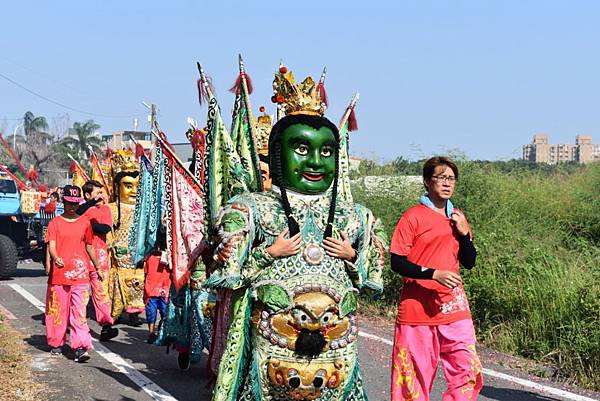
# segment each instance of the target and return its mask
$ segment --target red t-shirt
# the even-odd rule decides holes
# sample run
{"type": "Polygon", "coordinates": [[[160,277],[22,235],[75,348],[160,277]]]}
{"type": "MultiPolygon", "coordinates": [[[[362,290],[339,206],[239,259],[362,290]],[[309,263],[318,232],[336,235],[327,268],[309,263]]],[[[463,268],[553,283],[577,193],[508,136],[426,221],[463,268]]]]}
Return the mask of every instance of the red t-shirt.
{"type": "Polygon", "coordinates": [[[82,216],[73,221],[68,221],[60,215],[52,219],[49,224],[46,235],[46,242],[55,241],[57,257],[62,258],[65,266],[61,267],[56,266],[53,260],[49,280],[52,285],[66,285],[85,284],[89,282],[89,273],[90,265],[92,264],[86,249],[86,244],[92,244],[93,235],[90,222],[88,218],[82,216]]]}
{"type": "Polygon", "coordinates": [[[168,298],[171,284],[170,272],[167,264],[161,263],[161,252],[153,252],[148,255],[144,263],[145,274],[144,295],[144,299],[146,300],[150,297],[157,297],[168,298]]]}
{"type": "MultiPolygon", "coordinates": [[[[424,205],[418,205],[405,212],[400,219],[396,227],[391,241],[390,252],[402,256],[407,256],[407,260],[422,267],[459,272],[459,266],[458,255],[459,245],[456,232],[453,227],[450,219],[438,213],[424,205]]],[[[412,325],[431,325],[446,324],[471,317],[468,301],[462,285],[451,290],[434,280],[418,280],[405,277],[398,310],[397,323],[412,325]]]]}
{"type": "MultiPolygon", "coordinates": [[[[99,267],[102,272],[107,272],[110,266],[109,259],[108,246],[106,238],[106,234],[99,234],[92,231],[93,235],[92,244],[94,248],[99,267]]],[[[84,216],[94,223],[107,225],[112,227],[113,221],[111,209],[106,205],[103,204],[91,207],[84,213],[84,216]]]]}

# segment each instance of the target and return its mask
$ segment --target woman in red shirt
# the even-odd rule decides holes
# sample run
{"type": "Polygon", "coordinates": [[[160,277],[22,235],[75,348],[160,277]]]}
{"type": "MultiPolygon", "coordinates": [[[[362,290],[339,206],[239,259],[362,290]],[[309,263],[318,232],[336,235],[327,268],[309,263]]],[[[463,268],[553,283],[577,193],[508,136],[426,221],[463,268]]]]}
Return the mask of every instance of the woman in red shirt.
{"type": "Polygon", "coordinates": [[[390,248],[392,269],[404,277],[396,324],[392,363],[392,401],[428,401],[438,363],[441,359],[447,383],[447,389],[441,401],[475,400],[483,385],[481,365],[475,349],[476,341],[470,310],[459,272],[459,263],[470,270],[475,264],[476,254],[469,225],[463,212],[454,207],[450,199],[453,194],[458,174],[457,165],[446,157],[432,157],[423,166],[423,181],[427,194],[422,196],[420,204],[411,208],[402,215],[393,234],[390,248]]]}
{"type": "Polygon", "coordinates": [[[75,362],[83,362],[89,359],[88,350],[92,348],[91,338],[87,322],[86,309],[89,299],[89,278],[91,263],[101,280],[101,273],[97,271],[98,266],[92,245],[93,236],[90,222],[88,218],[78,216],[76,211],[82,200],[80,187],[68,185],[64,187],[64,213],[50,221],[47,232],[46,237],[52,262],[48,271],[49,277],[45,317],[47,342],[51,348],[51,355],[60,355],[66,342],[67,325],[70,329],[70,338],[71,348],[75,350],[75,362]]]}

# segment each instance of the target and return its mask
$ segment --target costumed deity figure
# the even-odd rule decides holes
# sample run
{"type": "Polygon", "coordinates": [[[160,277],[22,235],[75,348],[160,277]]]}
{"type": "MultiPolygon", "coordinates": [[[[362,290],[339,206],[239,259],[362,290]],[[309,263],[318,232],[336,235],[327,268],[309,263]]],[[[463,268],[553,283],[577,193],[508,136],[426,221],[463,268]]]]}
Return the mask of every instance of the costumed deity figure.
{"type": "Polygon", "coordinates": [[[322,116],[325,108],[315,82],[309,77],[298,85],[284,67],[280,67],[274,82],[274,101],[285,115],[272,128],[269,140],[270,170],[274,185],[271,191],[240,194],[230,199],[219,215],[218,222],[220,241],[214,257],[218,265],[205,284],[207,287],[232,290],[232,314],[227,343],[220,365],[213,401],[367,400],[358,363],[357,341],[358,331],[356,314],[359,290],[376,294],[382,291],[381,277],[387,241],[379,222],[367,208],[338,198],[339,132],[335,125],[322,116]]]}
{"type": "Polygon", "coordinates": [[[113,217],[113,227],[112,236],[108,241],[111,252],[111,268],[109,294],[112,300],[112,309],[111,313],[116,322],[123,310],[129,314],[130,323],[139,324],[138,316],[144,309],[143,293],[144,279],[144,273],[143,264],[134,264],[128,244],[129,231],[133,221],[139,178],[139,168],[132,151],[128,149],[121,149],[116,152],[112,160],[114,177],[113,178],[115,202],[109,204],[113,217]]]}
{"type": "Polygon", "coordinates": [[[256,146],[259,159],[259,168],[262,179],[263,191],[270,191],[272,186],[272,180],[270,175],[268,147],[269,135],[273,125],[271,117],[265,113],[265,107],[261,106],[259,110],[262,114],[253,122],[254,124],[256,135],[256,146]]]}

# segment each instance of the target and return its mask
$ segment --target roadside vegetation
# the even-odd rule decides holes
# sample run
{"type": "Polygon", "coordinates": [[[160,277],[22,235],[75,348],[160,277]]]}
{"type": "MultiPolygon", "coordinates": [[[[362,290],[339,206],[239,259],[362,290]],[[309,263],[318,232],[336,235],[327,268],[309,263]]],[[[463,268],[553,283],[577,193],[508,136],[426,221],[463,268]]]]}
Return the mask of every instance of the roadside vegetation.
{"type": "MultiPolygon", "coordinates": [[[[477,266],[471,271],[462,271],[479,337],[484,344],[497,350],[530,358],[546,365],[554,378],[576,383],[600,391],[600,165],[582,165],[572,164],[555,166],[539,165],[518,161],[504,162],[461,161],[454,203],[466,212],[473,230],[478,254],[477,266]]],[[[380,196],[355,187],[355,200],[368,206],[384,222],[387,232],[391,234],[400,215],[417,202],[423,189],[414,184],[395,196],[380,196]]],[[[421,163],[398,161],[376,168],[369,166],[363,170],[388,175],[420,174],[421,163]]],[[[401,288],[401,279],[388,269],[385,275],[386,291],[380,306],[388,312],[396,304],[401,288]]]]}
{"type": "Polygon", "coordinates": [[[0,400],[11,401],[15,400],[24,401],[35,401],[47,398],[47,394],[43,395],[43,386],[35,381],[31,371],[31,366],[29,358],[25,351],[22,335],[7,324],[2,315],[0,316],[0,400]]]}

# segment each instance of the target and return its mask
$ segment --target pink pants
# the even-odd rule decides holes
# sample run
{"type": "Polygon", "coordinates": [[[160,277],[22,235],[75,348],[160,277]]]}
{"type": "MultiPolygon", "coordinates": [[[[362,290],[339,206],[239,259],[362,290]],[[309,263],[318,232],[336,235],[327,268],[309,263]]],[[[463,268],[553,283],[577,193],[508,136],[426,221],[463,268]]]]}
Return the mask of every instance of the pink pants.
{"type": "Polygon", "coordinates": [[[95,311],[96,319],[97,323],[101,326],[114,324],[114,320],[111,314],[111,310],[112,302],[105,288],[104,281],[109,280],[109,274],[108,269],[105,271],[101,271],[103,281],[98,280],[98,274],[94,271],[90,272],[90,281],[92,293],[92,301],[95,311]]]}
{"type": "Polygon", "coordinates": [[[86,307],[89,300],[89,286],[86,284],[74,285],[49,285],[47,293],[45,319],[47,342],[50,347],[61,347],[65,345],[66,339],[67,327],[70,327],[70,341],[72,349],[82,348],[91,349],[92,347],[91,337],[87,323],[86,316],[86,307]]]}
{"type": "Polygon", "coordinates": [[[392,401],[429,401],[429,395],[431,391],[439,359],[441,359],[447,384],[447,389],[443,396],[441,401],[453,401],[476,400],[483,385],[482,369],[475,347],[476,342],[473,324],[470,318],[449,324],[433,326],[420,325],[416,326],[396,324],[392,361],[392,378],[391,387],[392,401]]]}

